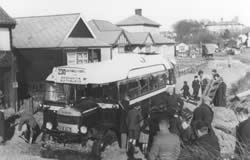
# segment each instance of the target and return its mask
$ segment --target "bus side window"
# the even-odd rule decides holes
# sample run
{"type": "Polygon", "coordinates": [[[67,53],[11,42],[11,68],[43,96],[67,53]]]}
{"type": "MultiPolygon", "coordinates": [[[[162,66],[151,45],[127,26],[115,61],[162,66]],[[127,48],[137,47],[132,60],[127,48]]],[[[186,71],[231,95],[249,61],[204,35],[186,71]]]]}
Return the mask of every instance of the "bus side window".
{"type": "Polygon", "coordinates": [[[141,93],[144,94],[148,92],[149,92],[149,87],[150,89],[149,82],[149,77],[144,77],[146,78],[142,78],[140,81],[141,93]]]}
{"type": "Polygon", "coordinates": [[[151,90],[154,90],[158,87],[157,82],[157,76],[151,76],[149,81],[151,90]]]}
{"type": "Polygon", "coordinates": [[[124,96],[128,94],[128,88],[127,83],[121,83],[119,86],[120,99],[124,99],[124,96]]]}
{"type": "Polygon", "coordinates": [[[169,78],[170,84],[169,82],[170,85],[175,84],[176,80],[175,79],[174,71],[175,70],[171,69],[169,71],[169,78]]]}
{"type": "Polygon", "coordinates": [[[137,80],[133,80],[128,83],[129,94],[132,99],[137,97],[141,94],[140,93],[139,89],[140,91],[139,87],[140,89],[139,82],[137,80]]]}
{"type": "Polygon", "coordinates": [[[163,74],[158,75],[158,79],[159,85],[160,88],[164,87],[166,84],[166,82],[165,73],[161,73],[163,74]]]}

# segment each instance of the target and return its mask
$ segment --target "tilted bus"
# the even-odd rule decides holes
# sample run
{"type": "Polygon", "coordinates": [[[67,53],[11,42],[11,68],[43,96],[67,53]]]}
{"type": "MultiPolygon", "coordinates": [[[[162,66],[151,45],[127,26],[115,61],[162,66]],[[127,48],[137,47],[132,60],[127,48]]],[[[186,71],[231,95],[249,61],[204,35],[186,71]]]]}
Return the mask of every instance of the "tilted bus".
{"type": "Polygon", "coordinates": [[[170,62],[167,61],[159,55],[136,55],[130,54],[119,56],[110,61],[105,62],[66,66],[54,67],[52,72],[46,80],[46,88],[43,105],[44,111],[43,134],[48,138],[60,143],[79,143],[84,144],[90,138],[94,138],[94,133],[98,132],[104,134],[107,130],[111,130],[117,133],[120,124],[120,115],[122,110],[126,108],[120,103],[126,94],[130,97],[129,106],[140,103],[145,114],[150,106],[150,101],[159,95],[165,92],[168,87],[174,87],[175,83],[175,77],[173,67],[170,62]]]}

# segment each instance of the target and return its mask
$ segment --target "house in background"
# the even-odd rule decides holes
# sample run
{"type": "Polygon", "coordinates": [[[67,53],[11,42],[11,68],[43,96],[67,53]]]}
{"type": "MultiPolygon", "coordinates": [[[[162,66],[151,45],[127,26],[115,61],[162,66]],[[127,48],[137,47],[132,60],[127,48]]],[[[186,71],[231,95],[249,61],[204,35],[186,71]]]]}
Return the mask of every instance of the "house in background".
{"type": "Polygon", "coordinates": [[[143,16],[142,13],[142,9],[135,9],[135,14],[117,23],[117,27],[118,26],[125,30],[129,32],[145,32],[156,33],[160,33],[160,24],[148,18],[143,16]]]}
{"type": "Polygon", "coordinates": [[[7,107],[11,107],[16,108],[17,96],[17,89],[18,85],[16,81],[16,59],[13,53],[12,35],[12,31],[15,27],[16,25],[16,21],[5,12],[3,8],[0,7],[0,89],[2,93],[3,91],[4,97],[3,96],[4,104],[7,107]]]}
{"type": "Polygon", "coordinates": [[[127,46],[127,50],[133,53],[150,52],[152,52],[152,48],[154,43],[152,35],[148,32],[125,32],[130,42],[130,44],[131,45],[127,46]]]}
{"type": "Polygon", "coordinates": [[[238,17],[236,17],[233,20],[229,21],[225,21],[224,22],[223,17],[220,22],[212,22],[205,25],[206,29],[210,31],[211,32],[219,34],[224,33],[227,29],[230,32],[236,32],[241,33],[244,28],[244,25],[240,23],[238,17]]]}
{"type": "Polygon", "coordinates": [[[119,22],[117,25],[118,26],[125,30],[128,35],[129,40],[131,43],[132,48],[130,49],[134,52],[155,52],[160,54],[164,56],[165,58],[170,59],[175,63],[175,41],[163,36],[160,32],[160,24],[149,19],[149,18],[142,16],[142,9],[136,9],[135,11],[135,15],[133,15],[119,22]]]}
{"type": "Polygon", "coordinates": [[[158,53],[164,57],[164,58],[169,60],[174,64],[176,63],[175,58],[175,42],[176,44],[175,40],[164,37],[159,34],[155,33],[157,34],[152,34],[152,36],[154,43],[152,48],[152,52],[154,52],[158,53]]]}
{"type": "Polygon", "coordinates": [[[190,54],[190,50],[188,45],[184,43],[179,43],[181,44],[176,45],[176,56],[181,57],[188,57],[190,54]]]}
{"type": "Polygon", "coordinates": [[[43,89],[43,83],[52,70],[56,66],[89,63],[104,61],[111,59],[111,45],[96,39],[96,36],[86,22],[79,13],[74,14],[55,15],[31,17],[16,18],[17,24],[16,28],[13,31],[13,43],[18,60],[18,65],[19,69],[18,76],[18,80],[20,85],[19,90],[22,96],[33,91],[39,91],[43,89]]]}
{"type": "Polygon", "coordinates": [[[102,41],[112,46],[112,55],[111,53],[112,58],[119,54],[124,53],[126,53],[130,50],[127,50],[127,46],[131,45],[130,44],[130,42],[124,30],[120,28],[108,21],[102,20],[92,20],[88,22],[88,23],[90,27],[96,36],[97,39],[102,41]]]}

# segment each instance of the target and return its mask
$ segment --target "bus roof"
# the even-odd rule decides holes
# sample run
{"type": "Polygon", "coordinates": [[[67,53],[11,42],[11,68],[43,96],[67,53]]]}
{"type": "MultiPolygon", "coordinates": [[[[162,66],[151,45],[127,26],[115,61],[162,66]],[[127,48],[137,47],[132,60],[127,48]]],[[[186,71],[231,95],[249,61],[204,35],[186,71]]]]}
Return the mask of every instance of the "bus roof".
{"type": "Polygon", "coordinates": [[[122,54],[109,61],[102,62],[96,63],[92,63],[73,65],[54,67],[52,73],[48,76],[46,80],[58,83],[79,84],[102,84],[109,83],[117,81],[126,80],[124,79],[131,78],[141,76],[148,74],[167,70],[173,68],[172,64],[159,55],[149,55],[127,54],[122,54]]]}

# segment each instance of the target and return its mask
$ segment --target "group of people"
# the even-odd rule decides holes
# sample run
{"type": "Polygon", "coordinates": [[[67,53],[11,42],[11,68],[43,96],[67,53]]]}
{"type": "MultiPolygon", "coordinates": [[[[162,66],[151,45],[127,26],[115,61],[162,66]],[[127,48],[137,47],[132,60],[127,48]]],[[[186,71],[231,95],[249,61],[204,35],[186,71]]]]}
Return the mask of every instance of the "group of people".
{"type": "MultiPolygon", "coordinates": [[[[214,114],[213,107],[226,107],[226,85],[221,76],[217,72],[216,70],[212,70],[212,78],[210,79],[215,81],[220,80],[220,83],[215,94],[214,99],[204,96],[201,97],[201,102],[193,112],[187,109],[183,108],[184,103],[180,96],[179,96],[173,92],[172,93],[168,91],[161,99],[151,103],[151,109],[156,105],[160,108],[166,108],[157,113],[149,113],[146,117],[141,115],[141,106],[139,105],[130,109],[123,114],[122,121],[124,122],[122,126],[122,133],[128,135],[128,141],[124,140],[120,146],[126,151],[129,151],[129,146],[133,146],[132,149],[137,148],[134,146],[139,146],[145,154],[148,160],[201,160],[215,160],[220,159],[220,147],[218,139],[212,127],[212,122],[214,118],[214,114]],[[148,138],[144,143],[148,144],[146,151],[141,142],[140,141],[142,133],[148,134],[148,138]]],[[[236,109],[236,114],[240,123],[236,130],[237,140],[237,145],[235,152],[237,155],[242,156],[244,151],[248,151],[250,154],[250,119],[248,116],[248,109],[236,109]]],[[[203,77],[203,71],[199,71],[193,82],[194,92],[194,97],[197,98],[200,88],[202,93],[206,91],[206,87],[209,83],[209,79],[203,77]]],[[[130,152],[130,158],[134,159],[133,154],[137,151],[133,150],[135,152],[130,152]]]]}
{"type": "Polygon", "coordinates": [[[188,100],[192,97],[196,101],[199,100],[199,94],[200,90],[202,95],[203,94],[210,80],[217,81],[221,81],[221,82],[218,89],[217,89],[213,104],[214,103],[215,106],[226,106],[226,91],[227,87],[225,82],[224,82],[222,77],[218,74],[216,69],[213,69],[212,72],[212,78],[204,77],[204,73],[201,69],[198,73],[199,74],[194,76],[194,80],[192,82],[192,86],[193,92],[192,96],[191,96],[189,87],[190,88],[187,82],[188,81],[184,81],[184,84],[182,88],[181,87],[181,91],[183,91],[183,97],[187,100],[188,100]]]}
{"type": "MultiPolygon", "coordinates": [[[[125,96],[124,100],[121,103],[124,108],[123,113],[121,117],[121,149],[125,152],[127,152],[129,159],[135,159],[134,154],[138,151],[139,147],[143,153],[149,158],[153,156],[153,149],[155,153],[157,144],[154,141],[154,137],[159,129],[163,129],[165,134],[166,129],[168,129],[165,124],[170,124],[170,131],[176,132],[176,127],[173,127],[175,123],[176,116],[180,113],[183,107],[184,103],[182,99],[178,95],[174,94],[174,89],[172,88],[168,90],[168,91],[152,101],[151,104],[151,109],[143,113],[142,112],[143,108],[140,104],[136,104],[132,106],[129,106],[129,97],[125,96]],[[152,152],[149,152],[149,148],[152,148],[152,152]],[[164,117],[164,119],[158,118],[160,117],[164,117]],[[165,107],[168,106],[168,108],[165,107]]],[[[169,134],[174,136],[177,141],[177,136],[169,132],[169,134]]]]}

